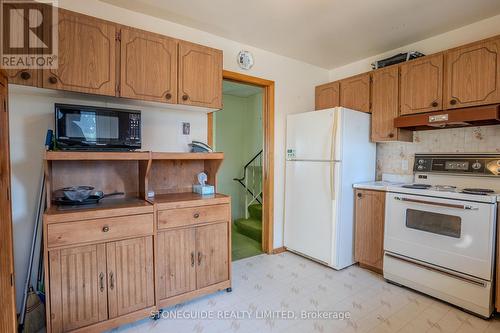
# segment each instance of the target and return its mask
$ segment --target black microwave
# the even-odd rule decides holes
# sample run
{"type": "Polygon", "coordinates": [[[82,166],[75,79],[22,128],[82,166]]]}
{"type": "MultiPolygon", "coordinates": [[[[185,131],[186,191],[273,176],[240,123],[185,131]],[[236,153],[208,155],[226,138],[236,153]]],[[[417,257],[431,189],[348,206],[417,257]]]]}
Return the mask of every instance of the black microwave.
{"type": "Polygon", "coordinates": [[[55,136],[57,147],[64,150],[92,150],[96,151],[111,150],[135,150],[141,148],[141,112],[137,110],[117,109],[89,106],[61,104],[55,104],[55,136]]]}

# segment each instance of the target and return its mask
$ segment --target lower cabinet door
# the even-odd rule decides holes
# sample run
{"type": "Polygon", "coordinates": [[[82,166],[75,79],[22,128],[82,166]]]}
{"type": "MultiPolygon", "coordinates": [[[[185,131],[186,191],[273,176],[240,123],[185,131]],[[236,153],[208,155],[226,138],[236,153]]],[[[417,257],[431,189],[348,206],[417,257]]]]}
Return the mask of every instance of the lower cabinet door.
{"type": "Polygon", "coordinates": [[[383,253],[385,209],[385,192],[366,190],[356,190],[355,215],[355,260],[362,264],[370,266],[375,270],[381,272],[383,268],[383,253]]]}
{"type": "Polygon", "coordinates": [[[49,251],[50,284],[50,304],[52,332],[65,332],[96,323],[108,319],[107,304],[106,269],[106,250],[104,244],[49,251]]]}
{"type": "Polygon", "coordinates": [[[196,260],[197,264],[196,275],[196,284],[198,289],[224,281],[229,279],[229,269],[228,262],[229,258],[228,235],[228,223],[224,222],[215,224],[197,227],[196,230],[196,260]]]}
{"type": "Polygon", "coordinates": [[[196,276],[195,239],[195,228],[188,228],[159,232],[158,237],[157,267],[158,273],[158,283],[157,290],[159,299],[164,299],[181,294],[192,291],[196,289],[196,276]]]}
{"type": "Polygon", "coordinates": [[[152,236],[143,237],[113,242],[106,244],[107,270],[108,296],[108,305],[109,317],[112,318],[146,308],[154,305],[154,288],[153,265],[153,247],[152,236]]]}

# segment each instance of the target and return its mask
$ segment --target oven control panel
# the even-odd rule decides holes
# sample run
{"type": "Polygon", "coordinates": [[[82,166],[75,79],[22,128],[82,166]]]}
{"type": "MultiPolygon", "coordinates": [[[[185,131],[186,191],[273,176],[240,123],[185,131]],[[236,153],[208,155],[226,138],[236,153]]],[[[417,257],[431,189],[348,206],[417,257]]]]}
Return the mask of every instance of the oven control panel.
{"type": "Polygon", "coordinates": [[[414,172],[442,173],[459,174],[468,174],[490,176],[500,176],[500,155],[477,155],[473,154],[467,155],[437,155],[415,154],[414,172]]]}

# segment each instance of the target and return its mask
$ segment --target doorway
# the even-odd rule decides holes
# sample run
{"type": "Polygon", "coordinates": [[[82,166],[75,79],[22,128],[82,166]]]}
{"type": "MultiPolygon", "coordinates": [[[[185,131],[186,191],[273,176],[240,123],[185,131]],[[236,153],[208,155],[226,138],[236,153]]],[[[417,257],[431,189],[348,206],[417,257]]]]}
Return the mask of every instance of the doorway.
{"type": "Polygon", "coordinates": [[[232,195],[233,260],[239,259],[261,253],[273,253],[273,183],[274,119],[274,82],[263,79],[224,70],[223,98],[224,106],[222,110],[208,115],[208,144],[212,146],[218,151],[225,151],[225,160],[218,174],[218,191],[232,195]]]}

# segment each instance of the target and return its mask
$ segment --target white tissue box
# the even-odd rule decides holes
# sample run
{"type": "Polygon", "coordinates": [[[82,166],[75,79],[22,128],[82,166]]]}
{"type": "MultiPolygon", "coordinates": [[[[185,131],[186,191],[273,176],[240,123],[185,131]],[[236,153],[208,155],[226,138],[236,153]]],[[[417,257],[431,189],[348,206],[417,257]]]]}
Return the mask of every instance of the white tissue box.
{"type": "Polygon", "coordinates": [[[215,193],[215,189],[214,186],[210,185],[193,185],[193,192],[196,193],[203,195],[211,195],[215,193]]]}

